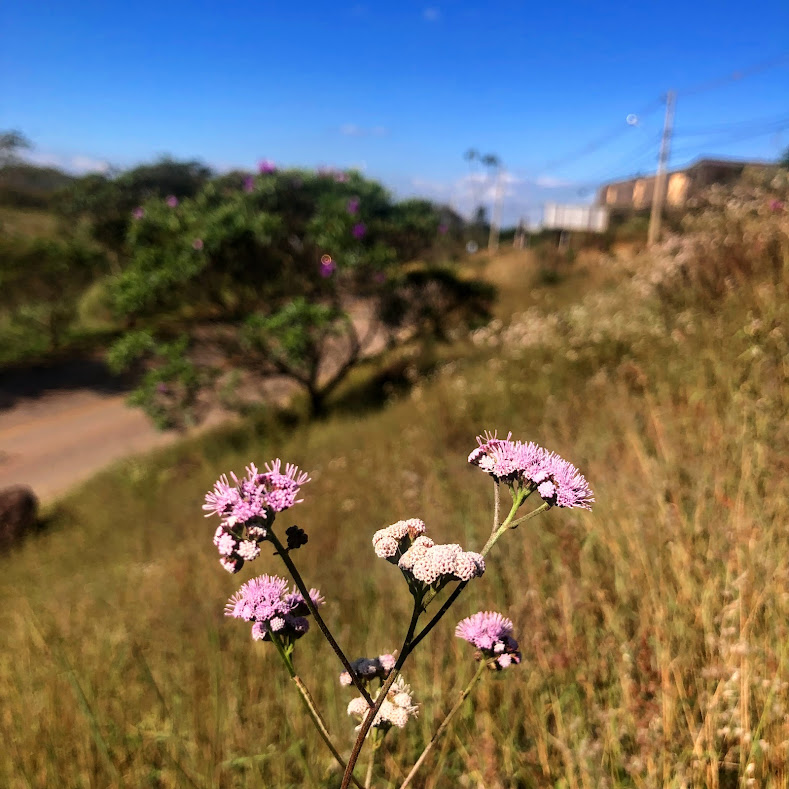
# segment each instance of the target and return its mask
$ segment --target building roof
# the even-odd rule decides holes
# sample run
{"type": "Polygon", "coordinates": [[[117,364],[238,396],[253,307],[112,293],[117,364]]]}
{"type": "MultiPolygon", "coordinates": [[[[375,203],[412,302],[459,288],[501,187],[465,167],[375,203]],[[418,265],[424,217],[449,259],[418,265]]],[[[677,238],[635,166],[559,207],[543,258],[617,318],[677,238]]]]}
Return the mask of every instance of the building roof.
{"type": "MultiPolygon", "coordinates": [[[[702,156],[683,166],[668,171],[669,176],[671,174],[703,169],[707,167],[721,167],[734,169],[741,168],[748,166],[753,166],[762,167],[769,166],[773,163],[762,160],[742,160],[722,158],[711,158],[702,156]]],[[[646,175],[635,175],[625,178],[602,183],[600,188],[630,183],[642,179],[648,179],[656,177],[654,172],[646,175]]]]}

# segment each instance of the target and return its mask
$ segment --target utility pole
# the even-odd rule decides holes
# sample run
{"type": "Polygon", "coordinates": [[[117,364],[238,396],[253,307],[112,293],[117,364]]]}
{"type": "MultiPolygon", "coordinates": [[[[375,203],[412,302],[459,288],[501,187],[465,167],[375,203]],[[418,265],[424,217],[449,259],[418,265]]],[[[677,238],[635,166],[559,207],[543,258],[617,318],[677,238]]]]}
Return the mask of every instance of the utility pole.
{"type": "Polygon", "coordinates": [[[502,204],[503,190],[503,173],[501,165],[498,165],[493,211],[491,223],[488,246],[488,251],[493,253],[497,252],[499,244],[499,230],[502,204]]]}
{"type": "Polygon", "coordinates": [[[676,96],[675,91],[668,91],[666,98],[666,110],[657,171],[655,179],[647,243],[651,246],[659,240],[663,206],[666,189],[666,168],[669,157],[674,116],[676,96]]]}

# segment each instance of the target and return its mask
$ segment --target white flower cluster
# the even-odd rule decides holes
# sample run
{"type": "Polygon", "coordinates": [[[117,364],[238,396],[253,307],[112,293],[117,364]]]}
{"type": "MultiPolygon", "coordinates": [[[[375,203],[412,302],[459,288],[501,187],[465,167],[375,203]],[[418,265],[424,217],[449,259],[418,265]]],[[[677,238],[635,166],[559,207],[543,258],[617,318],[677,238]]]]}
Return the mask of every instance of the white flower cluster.
{"type": "Polygon", "coordinates": [[[468,581],[483,574],[485,570],[485,562],[480,554],[463,550],[459,544],[435,544],[429,537],[419,536],[398,561],[398,565],[402,570],[408,572],[417,580],[429,586],[444,581],[455,580],[468,581]]]}
{"type": "MultiPolygon", "coordinates": [[[[410,718],[418,716],[418,705],[413,703],[410,685],[406,684],[401,676],[398,676],[390,688],[384,701],[372,724],[375,727],[386,730],[393,726],[403,729],[410,718]]],[[[366,715],[369,708],[368,704],[363,697],[357,697],[350,702],[347,709],[348,714],[363,719],[366,715]]]]}
{"type": "Polygon", "coordinates": [[[380,558],[384,558],[393,563],[397,563],[398,556],[405,552],[414,539],[424,534],[426,528],[424,522],[416,517],[408,520],[401,520],[385,528],[376,531],[372,539],[375,552],[380,558]]]}

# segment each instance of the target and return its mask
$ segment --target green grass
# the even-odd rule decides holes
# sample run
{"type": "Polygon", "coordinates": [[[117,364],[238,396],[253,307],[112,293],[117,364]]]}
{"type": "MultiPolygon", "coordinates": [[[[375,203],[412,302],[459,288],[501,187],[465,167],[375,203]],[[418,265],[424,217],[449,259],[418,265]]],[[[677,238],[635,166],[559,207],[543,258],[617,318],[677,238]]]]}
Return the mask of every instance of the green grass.
{"type": "MultiPolygon", "coordinates": [[[[346,408],[313,425],[268,416],[115,466],[59,502],[46,530],[1,560],[0,748],[0,785],[12,787],[338,787],[337,769],[305,717],[273,649],[250,640],[248,625],[222,617],[223,603],[243,579],[284,569],[268,554],[234,578],[221,571],[210,539],[215,525],[201,516],[202,495],[219,474],[280,455],[312,473],[303,502],[281,518],[280,530],[294,522],[309,531],[309,544],[295,555],[308,582],[326,594],[325,618],[352,658],[395,649],[408,621],[409,598],[397,569],[375,557],[369,542],[373,531],[400,518],[422,517],[435,539],[480,549],[491,526],[491,483],[465,461],[476,434],[487,428],[540,442],[578,464],[596,492],[595,512],[551,511],[506,536],[489,556],[488,567],[405,668],[422,713],[406,730],[388,735],[374,786],[397,786],[474,668],[470,647],[451,636],[456,620],[479,609],[498,609],[513,619],[523,652],[522,666],[485,679],[428,762],[416,787],[575,787],[736,786],[750,762],[760,786],[786,787],[789,656],[789,509],[786,357],[787,283],[745,286],[711,310],[699,309],[679,319],[669,313],[664,338],[582,338],[571,350],[537,346],[519,354],[460,343],[434,374],[380,409],[346,408]]],[[[337,683],[340,665],[314,629],[297,645],[296,664],[345,754],[351,749],[353,724],[344,712],[352,694],[337,683]]],[[[547,311],[578,299],[580,286],[611,291],[605,277],[592,273],[549,289],[504,266],[510,276],[499,318],[537,303],[547,311]]]]}
{"type": "Polygon", "coordinates": [[[16,208],[9,206],[0,206],[0,232],[6,235],[34,238],[56,238],[59,234],[58,219],[55,214],[47,210],[30,208],[16,208]]]}

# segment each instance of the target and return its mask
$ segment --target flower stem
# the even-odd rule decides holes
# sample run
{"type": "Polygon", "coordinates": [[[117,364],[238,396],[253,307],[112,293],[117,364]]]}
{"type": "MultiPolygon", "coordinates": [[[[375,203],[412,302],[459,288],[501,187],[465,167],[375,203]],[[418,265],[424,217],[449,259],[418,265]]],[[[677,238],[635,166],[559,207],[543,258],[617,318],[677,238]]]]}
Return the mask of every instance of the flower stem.
{"type": "Polygon", "coordinates": [[[520,493],[515,496],[512,508],[507,517],[496,532],[492,533],[490,537],[480,553],[485,556],[502,535],[509,529],[514,528],[518,525],[534,517],[548,509],[550,505],[544,502],[538,507],[524,516],[513,521],[515,513],[525,498],[524,494],[520,493]]]}
{"type": "Polygon", "coordinates": [[[500,489],[498,480],[494,479],[494,515],[492,533],[494,533],[499,529],[500,506],[500,489]]]}
{"type": "Polygon", "coordinates": [[[411,649],[414,649],[435,626],[443,616],[449,609],[465,587],[468,582],[460,582],[455,588],[439,610],[411,642],[411,649]]]}
{"type": "Polygon", "coordinates": [[[326,639],[350,676],[353,683],[370,706],[373,704],[373,700],[359,678],[353,670],[348,659],[335,640],[309,595],[309,590],[289,555],[288,549],[284,547],[272,529],[269,529],[267,537],[274,545],[278,554],[285,564],[302,596],[311,614],[314,618],[326,639]]]}
{"type": "Polygon", "coordinates": [[[354,768],[358,759],[366,737],[378,712],[386,699],[388,692],[402,668],[412,649],[412,641],[417,622],[422,610],[422,604],[420,599],[416,597],[408,630],[395,665],[378,693],[376,700],[362,722],[348,762],[340,789],[348,789],[354,768]]]}
{"type": "Polygon", "coordinates": [[[366,773],[364,785],[365,789],[371,789],[374,766],[378,743],[376,740],[370,749],[370,755],[366,773]]]}
{"type": "Polygon", "coordinates": [[[544,501],[539,507],[523,516],[513,521],[509,524],[509,528],[513,528],[523,522],[527,521],[541,513],[550,508],[551,505],[544,501]]]}
{"type": "Polygon", "coordinates": [[[399,789],[406,789],[422,764],[433,748],[440,737],[448,727],[452,719],[459,710],[470,694],[474,686],[482,676],[488,665],[487,661],[481,660],[476,672],[468,684],[461,693],[457,701],[442,722],[410,771],[401,785],[399,789]]]}
{"type": "MultiPolygon", "coordinates": [[[[284,663],[292,680],[300,694],[310,717],[323,740],[339,765],[345,771],[346,765],[333,743],[325,723],[317,708],[313,699],[307,688],[295,671],[291,657],[286,651],[277,634],[271,633],[271,639],[284,663]]],[[[356,778],[352,775],[351,780],[358,789],[364,789],[356,778]]]]}

